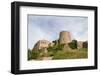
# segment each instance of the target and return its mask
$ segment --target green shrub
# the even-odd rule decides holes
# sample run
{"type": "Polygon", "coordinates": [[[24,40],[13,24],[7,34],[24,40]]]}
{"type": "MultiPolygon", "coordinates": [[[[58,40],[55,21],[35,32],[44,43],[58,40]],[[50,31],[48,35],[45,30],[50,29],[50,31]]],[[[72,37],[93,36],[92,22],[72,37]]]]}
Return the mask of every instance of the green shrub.
{"type": "Polygon", "coordinates": [[[32,59],[37,59],[40,53],[39,51],[32,51],[31,55],[32,57],[32,59]]]}
{"type": "Polygon", "coordinates": [[[48,49],[46,50],[51,51],[54,53],[55,53],[59,50],[61,50],[65,47],[64,46],[63,44],[57,44],[59,45],[55,45],[51,47],[46,48],[48,49]]]}
{"type": "Polygon", "coordinates": [[[64,44],[59,44],[56,46],[56,50],[62,50],[64,48],[64,44]]]}
{"type": "Polygon", "coordinates": [[[41,52],[44,50],[32,50],[28,49],[28,60],[37,59],[43,57],[43,53],[41,52]]]}
{"type": "Polygon", "coordinates": [[[31,60],[32,58],[31,52],[32,53],[30,49],[28,49],[28,60],[31,60]]]}
{"type": "Polygon", "coordinates": [[[48,54],[48,56],[53,56],[53,52],[51,51],[49,51],[48,54]]]}
{"type": "Polygon", "coordinates": [[[71,40],[73,41],[69,43],[69,47],[73,49],[77,49],[77,40],[71,40]]]}

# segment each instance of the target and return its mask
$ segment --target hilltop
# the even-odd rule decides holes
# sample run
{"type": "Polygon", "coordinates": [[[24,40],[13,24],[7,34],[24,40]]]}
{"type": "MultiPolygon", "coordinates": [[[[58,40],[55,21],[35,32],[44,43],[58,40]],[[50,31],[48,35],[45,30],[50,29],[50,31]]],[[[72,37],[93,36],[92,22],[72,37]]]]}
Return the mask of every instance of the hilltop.
{"type": "Polygon", "coordinates": [[[87,54],[88,50],[88,43],[86,40],[85,42],[83,41],[72,40],[71,37],[71,36],[70,32],[66,31],[61,31],[59,35],[59,39],[56,40],[51,42],[47,40],[39,40],[34,46],[32,50],[29,49],[28,52],[28,60],[34,59],[39,60],[46,60],[50,59],[48,60],[55,59],[74,59],[83,58],[87,58],[88,56],[87,57],[88,53],[87,54]]]}

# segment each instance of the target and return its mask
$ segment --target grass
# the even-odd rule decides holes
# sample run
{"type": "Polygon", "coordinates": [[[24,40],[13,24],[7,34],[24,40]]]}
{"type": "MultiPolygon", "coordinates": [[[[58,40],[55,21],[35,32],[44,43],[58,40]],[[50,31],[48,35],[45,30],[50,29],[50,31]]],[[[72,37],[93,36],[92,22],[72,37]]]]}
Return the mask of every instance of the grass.
{"type": "Polygon", "coordinates": [[[81,48],[83,49],[77,49],[71,50],[73,49],[69,50],[65,50],[59,51],[54,54],[53,59],[77,59],[84,58],[88,58],[88,52],[86,48],[81,48]]]}
{"type": "Polygon", "coordinates": [[[88,58],[88,52],[87,48],[82,48],[80,49],[76,49],[62,50],[64,49],[60,50],[56,50],[55,52],[55,49],[50,49],[47,54],[44,54],[44,53],[40,51],[41,52],[37,51],[39,52],[33,51],[30,53],[29,51],[29,56],[28,57],[29,59],[27,60],[33,60],[31,59],[40,60],[44,57],[52,57],[52,60],[63,59],[79,59],[88,58]]]}

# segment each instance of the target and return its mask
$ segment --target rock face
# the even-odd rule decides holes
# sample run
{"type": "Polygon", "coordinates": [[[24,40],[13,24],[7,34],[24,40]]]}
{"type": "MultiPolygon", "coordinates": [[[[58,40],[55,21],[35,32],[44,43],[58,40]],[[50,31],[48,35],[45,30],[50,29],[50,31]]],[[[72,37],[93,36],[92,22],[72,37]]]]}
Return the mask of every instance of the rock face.
{"type": "Polygon", "coordinates": [[[78,41],[77,43],[77,47],[78,49],[83,48],[83,42],[82,41],[78,41]]]}
{"type": "Polygon", "coordinates": [[[48,47],[50,43],[49,41],[45,40],[40,40],[35,44],[33,49],[35,50],[44,49],[48,47]]]}
{"type": "Polygon", "coordinates": [[[67,44],[71,42],[71,38],[70,33],[71,32],[63,31],[61,33],[60,31],[59,42],[61,44],[67,44]]]}

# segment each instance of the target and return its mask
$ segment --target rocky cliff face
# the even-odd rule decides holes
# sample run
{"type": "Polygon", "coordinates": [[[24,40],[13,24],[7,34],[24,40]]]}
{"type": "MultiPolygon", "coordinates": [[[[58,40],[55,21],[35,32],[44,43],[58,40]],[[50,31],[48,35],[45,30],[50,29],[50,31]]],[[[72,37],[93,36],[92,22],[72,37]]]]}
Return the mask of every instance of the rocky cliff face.
{"type": "Polygon", "coordinates": [[[33,49],[36,50],[43,49],[49,47],[50,42],[46,40],[40,40],[35,44],[33,49]]]}

